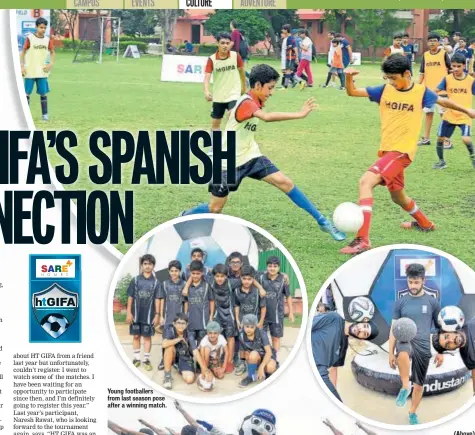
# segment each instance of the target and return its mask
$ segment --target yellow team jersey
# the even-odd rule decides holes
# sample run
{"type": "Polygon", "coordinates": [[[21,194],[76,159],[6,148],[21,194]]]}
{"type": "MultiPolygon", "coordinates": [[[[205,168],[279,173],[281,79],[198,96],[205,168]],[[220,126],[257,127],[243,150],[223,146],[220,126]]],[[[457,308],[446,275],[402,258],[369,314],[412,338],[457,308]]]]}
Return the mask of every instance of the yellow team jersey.
{"type": "Polygon", "coordinates": [[[50,42],[50,38],[46,37],[40,38],[31,33],[26,36],[28,38],[29,46],[25,54],[25,65],[26,73],[25,78],[47,78],[49,74],[43,70],[48,59],[50,42]]]}
{"type": "MultiPolygon", "coordinates": [[[[238,100],[234,108],[230,112],[228,121],[226,125],[226,131],[236,131],[236,167],[242,166],[242,165],[255,158],[262,156],[259,146],[255,140],[255,133],[259,123],[259,118],[253,117],[242,122],[238,122],[236,118],[236,113],[241,103],[247,100],[252,100],[251,96],[247,94],[243,94],[238,100]]],[[[223,162],[223,170],[227,169],[226,159],[223,162]]],[[[223,149],[227,150],[226,138],[223,144],[223,149]]]]}
{"type": "MultiPolygon", "coordinates": [[[[457,79],[451,74],[445,78],[445,89],[449,98],[463,107],[467,108],[471,108],[473,103],[473,92],[475,79],[468,75],[466,75],[464,79],[457,79]]],[[[443,119],[451,124],[464,125],[472,125],[472,119],[467,115],[463,113],[449,109],[444,112],[443,119]]]]}
{"type": "Polygon", "coordinates": [[[424,61],[424,77],[423,84],[430,89],[435,91],[436,89],[448,72],[445,60],[446,50],[440,49],[436,54],[432,54],[429,50],[424,53],[423,63],[424,61]]]}
{"type": "Polygon", "coordinates": [[[412,88],[406,91],[399,91],[390,85],[385,85],[380,101],[381,129],[381,138],[380,151],[396,151],[408,154],[409,158],[413,161],[418,147],[417,144],[423,117],[423,101],[426,90],[426,86],[418,84],[414,84],[412,88]]]}
{"type": "Polygon", "coordinates": [[[217,53],[213,54],[210,59],[213,64],[213,102],[220,103],[225,103],[237,100],[241,95],[241,81],[238,67],[237,52],[231,51],[229,56],[225,59],[217,58],[217,53]]]}

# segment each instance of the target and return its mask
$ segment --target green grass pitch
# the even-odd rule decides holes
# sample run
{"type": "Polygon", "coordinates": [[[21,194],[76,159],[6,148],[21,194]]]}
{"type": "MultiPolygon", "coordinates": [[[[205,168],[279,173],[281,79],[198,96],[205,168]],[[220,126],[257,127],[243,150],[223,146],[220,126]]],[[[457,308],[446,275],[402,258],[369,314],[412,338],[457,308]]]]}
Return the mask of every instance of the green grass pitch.
{"type": "MultiPolygon", "coordinates": [[[[114,186],[95,186],[88,180],[85,165],[95,162],[87,148],[87,138],[95,129],[136,131],[141,130],[210,129],[210,104],[205,101],[201,84],[160,83],[161,60],[157,58],[121,59],[119,65],[110,57],[101,65],[93,63],[72,64],[72,54],[59,52],[50,80],[51,92],[49,98],[50,122],[41,122],[39,98],[35,95],[31,100],[32,113],[37,128],[52,130],[71,129],[78,135],[80,145],[74,152],[81,163],[80,179],[73,189],[130,189],[130,185],[114,186]]],[[[266,105],[267,111],[297,111],[307,97],[315,96],[320,109],[304,120],[261,124],[257,136],[263,152],[306,193],[325,214],[330,215],[338,204],[345,201],[357,202],[359,178],[376,159],[380,134],[379,107],[365,99],[349,98],[345,92],[332,88],[324,89],[316,87],[302,92],[294,88],[285,92],[276,91],[266,105]]],[[[374,247],[397,243],[415,243],[439,248],[458,257],[472,267],[475,267],[475,173],[458,132],[454,135],[455,149],[445,153],[449,168],[439,173],[430,167],[436,161],[435,136],[439,120],[435,120],[432,131],[433,145],[421,148],[406,175],[407,190],[421,208],[438,226],[437,232],[426,234],[404,231],[398,227],[409,216],[390,201],[388,191],[382,187],[376,189],[371,240],[374,247]]],[[[311,301],[327,277],[349,258],[337,252],[345,244],[332,241],[328,235],[321,232],[312,218],[292,204],[284,194],[264,183],[246,179],[237,193],[232,194],[224,212],[251,221],[267,230],[285,245],[299,265],[304,277],[311,301]]],[[[135,187],[135,234],[137,238],[161,223],[177,216],[180,211],[208,199],[207,186],[149,186],[145,183],[135,187]]],[[[356,80],[358,87],[383,83],[378,65],[363,65],[356,80]]],[[[317,85],[324,81],[328,68],[322,63],[312,65],[317,85]]],[[[49,155],[53,165],[59,161],[53,150],[49,155]]],[[[123,253],[130,247],[123,243],[116,246],[123,253]]],[[[126,178],[130,173],[131,164],[123,173],[126,178]]],[[[278,68],[278,61],[265,61],[278,68]]],[[[260,61],[252,59],[251,66],[260,61]]]]}

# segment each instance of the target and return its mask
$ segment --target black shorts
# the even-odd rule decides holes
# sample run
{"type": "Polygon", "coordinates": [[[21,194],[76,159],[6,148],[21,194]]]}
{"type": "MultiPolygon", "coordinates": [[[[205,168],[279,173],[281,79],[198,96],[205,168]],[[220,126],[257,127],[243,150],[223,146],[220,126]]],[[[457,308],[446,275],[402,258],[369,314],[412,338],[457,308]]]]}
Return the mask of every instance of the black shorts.
{"type": "Polygon", "coordinates": [[[238,331],[237,330],[236,325],[234,320],[235,319],[230,316],[227,318],[223,318],[218,315],[219,316],[215,316],[214,320],[221,326],[222,330],[222,335],[227,339],[231,337],[235,337],[236,336],[238,331]]]}
{"type": "Polygon", "coordinates": [[[236,182],[233,184],[227,184],[227,172],[222,173],[222,184],[209,184],[208,190],[213,196],[221,198],[227,197],[230,193],[238,190],[242,181],[247,177],[257,180],[261,180],[267,176],[280,171],[266,156],[261,156],[251,160],[236,168],[236,182]]]}
{"type": "Polygon", "coordinates": [[[178,356],[178,370],[181,375],[184,371],[195,373],[196,371],[194,361],[191,359],[178,356]]]}
{"type": "Polygon", "coordinates": [[[223,103],[213,102],[212,105],[211,118],[216,119],[221,119],[225,116],[224,115],[227,110],[229,111],[233,109],[236,104],[237,100],[234,100],[229,102],[223,103]]]}
{"type": "Polygon", "coordinates": [[[149,324],[137,323],[132,323],[129,327],[129,331],[130,335],[147,337],[151,337],[155,334],[155,330],[153,326],[154,325],[149,324]]]}
{"type": "Polygon", "coordinates": [[[279,338],[283,338],[284,334],[283,319],[281,323],[267,322],[266,320],[264,323],[264,328],[265,332],[270,331],[271,338],[272,337],[279,338]]]}
{"type": "Polygon", "coordinates": [[[207,335],[206,330],[192,330],[188,329],[188,335],[194,339],[196,342],[198,347],[203,338],[207,335]]]}
{"type": "Polygon", "coordinates": [[[419,351],[410,344],[412,343],[404,343],[396,342],[396,357],[399,353],[404,351],[408,353],[412,361],[411,368],[411,381],[415,384],[422,386],[424,385],[430,362],[431,356],[423,353],[419,351]]]}

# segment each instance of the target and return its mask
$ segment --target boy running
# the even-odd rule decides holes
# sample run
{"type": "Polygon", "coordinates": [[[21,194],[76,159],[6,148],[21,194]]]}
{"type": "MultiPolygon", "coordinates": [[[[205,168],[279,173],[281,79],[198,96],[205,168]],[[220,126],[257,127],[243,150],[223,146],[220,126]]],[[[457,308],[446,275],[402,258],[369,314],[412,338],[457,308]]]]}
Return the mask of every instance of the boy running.
{"type": "MultiPolygon", "coordinates": [[[[160,288],[159,294],[160,304],[160,324],[166,328],[171,325],[178,314],[183,313],[184,307],[184,299],[183,292],[185,285],[185,281],[180,278],[182,266],[180,262],[175,259],[168,264],[169,275],[169,279],[163,282],[160,288]]],[[[158,370],[163,370],[164,368],[163,354],[162,359],[158,367],[158,370]]]]}
{"type": "Polygon", "coordinates": [[[201,341],[199,345],[201,356],[205,366],[210,369],[216,378],[221,379],[224,377],[226,370],[226,363],[229,359],[229,355],[226,338],[221,335],[222,327],[215,321],[210,321],[206,328],[207,334],[201,341]]]}
{"type": "Polygon", "coordinates": [[[305,80],[303,77],[303,73],[305,72],[307,84],[308,87],[313,87],[313,77],[311,68],[312,56],[312,49],[313,43],[309,36],[307,29],[303,29],[299,31],[299,35],[301,40],[300,44],[301,50],[301,57],[296,74],[296,78],[299,83],[301,91],[305,88],[305,80]]]}
{"type": "Polygon", "coordinates": [[[196,370],[194,360],[198,363],[201,369],[201,376],[208,380],[212,379],[212,373],[205,365],[198,350],[196,341],[188,329],[188,318],[185,314],[181,313],[175,317],[173,324],[168,326],[164,331],[162,347],[165,351],[164,358],[164,376],[163,387],[167,389],[172,389],[172,384],[171,367],[177,362],[179,372],[186,384],[190,384],[194,383],[196,370]]]}
{"type": "Polygon", "coordinates": [[[276,353],[280,351],[280,341],[284,334],[284,301],[286,298],[289,311],[289,319],[292,324],[295,321],[293,311],[292,299],[289,287],[284,277],[280,272],[280,259],[275,256],[269,256],[266,262],[267,266],[267,272],[261,275],[258,280],[266,292],[266,313],[264,325],[264,329],[270,331],[272,342],[272,346],[276,353]]]}
{"type": "MultiPolygon", "coordinates": [[[[210,203],[204,203],[183,212],[182,215],[186,215],[202,213],[220,213],[226,204],[230,192],[237,191],[243,179],[247,177],[258,180],[262,180],[276,187],[287,195],[294,204],[309,213],[317,222],[321,230],[330,234],[335,240],[340,241],[346,238],[345,234],[337,230],[331,221],[323,215],[298,187],[293,184],[292,180],[282,173],[267,157],[263,156],[255,139],[255,133],[261,120],[268,122],[302,119],[308,116],[310,112],[317,108],[312,98],[305,102],[300,112],[280,112],[268,113],[262,110],[265,103],[273,93],[279,73],[268,65],[262,64],[252,68],[250,79],[251,91],[239,99],[234,109],[231,111],[226,130],[236,132],[236,182],[232,184],[227,184],[227,167],[223,167],[222,184],[210,184],[209,189],[211,197],[210,203]]],[[[226,149],[226,142],[222,147],[226,149]]]]}
{"type": "Polygon", "coordinates": [[[372,248],[369,238],[372,214],[374,188],[379,185],[385,185],[390,192],[392,201],[409,213],[416,220],[403,223],[401,228],[425,231],[433,231],[436,227],[417,206],[414,200],[409,197],[405,191],[405,182],[404,177],[405,169],[413,162],[417,149],[417,139],[423,115],[423,108],[437,105],[467,114],[471,118],[475,118],[475,111],[463,107],[451,100],[439,97],[434,92],[423,85],[413,83],[410,71],[410,63],[406,56],[397,54],[391,56],[383,63],[382,68],[389,83],[385,85],[365,88],[356,88],[354,84],[354,77],[359,72],[351,68],[346,71],[346,83],[348,95],[354,97],[367,97],[371,101],[379,104],[382,125],[379,158],[361,178],[359,184],[359,202],[364,214],[364,222],[356,237],[347,247],[343,248],[340,252],[344,254],[357,254],[372,248]]]}
{"type": "MultiPolygon", "coordinates": [[[[428,42],[429,50],[425,52],[421,62],[419,84],[423,84],[427,88],[433,92],[437,92],[437,87],[445,76],[450,72],[450,58],[446,51],[440,48],[440,35],[437,33],[430,33],[428,36],[428,42]]],[[[436,103],[431,106],[427,106],[423,109],[426,115],[425,120],[424,134],[423,138],[419,141],[418,145],[430,145],[430,133],[433,121],[434,113],[436,109],[436,103]]],[[[440,106],[439,108],[439,113],[442,113],[440,106]]]]}
{"type": "Polygon", "coordinates": [[[225,339],[227,340],[227,349],[225,362],[224,366],[226,373],[232,373],[234,369],[234,365],[232,361],[234,355],[235,345],[235,337],[237,334],[236,323],[234,315],[233,293],[236,286],[228,277],[228,268],[223,264],[217,264],[213,269],[213,279],[211,286],[215,302],[215,314],[214,319],[220,326],[225,339]]]}
{"type": "MultiPolygon", "coordinates": [[[[475,79],[465,72],[465,56],[458,51],[451,57],[451,65],[452,73],[445,77],[438,86],[439,95],[443,94],[460,105],[467,108],[471,108],[475,91],[475,79]]],[[[467,148],[473,166],[475,169],[475,156],[473,144],[471,138],[471,130],[472,122],[469,116],[457,111],[448,110],[443,113],[443,119],[438,130],[437,147],[437,154],[439,161],[433,165],[433,169],[446,169],[447,165],[444,159],[444,141],[451,138],[456,127],[460,128],[463,142],[467,148]]]]}
{"type": "MultiPolygon", "coordinates": [[[[299,64],[298,49],[296,39],[292,36],[291,31],[291,27],[289,24],[285,24],[282,28],[281,33],[282,40],[281,55],[281,66],[284,78],[283,89],[287,89],[289,84],[293,77],[295,68],[299,64]]],[[[277,77],[275,80],[279,79],[277,77]]]]}
{"type": "Polygon", "coordinates": [[[50,38],[45,36],[48,21],[43,18],[38,18],[35,23],[36,27],[36,32],[27,34],[23,48],[20,55],[21,72],[24,79],[25,92],[27,97],[28,104],[30,103],[30,99],[35,83],[37,92],[40,96],[42,115],[43,122],[48,120],[47,93],[50,91],[48,81],[48,77],[54,63],[55,55],[53,42],[50,38]],[[48,53],[50,56],[49,63],[46,63],[48,58],[48,53]]]}
{"type": "Polygon", "coordinates": [[[203,277],[203,264],[199,261],[195,260],[190,263],[190,271],[191,275],[184,288],[183,293],[185,300],[185,312],[188,316],[189,320],[188,327],[190,335],[198,344],[206,334],[206,326],[211,318],[213,318],[215,306],[214,296],[210,286],[203,277]]]}
{"type": "Polygon", "coordinates": [[[243,327],[239,335],[241,358],[246,360],[247,363],[248,375],[240,381],[239,386],[243,388],[247,387],[258,380],[264,380],[276,371],[278,367],[275,352],[270,345],[267,335],[264,330],[257,328],[258,320],[256,316],[252,314],[245,315],[242,322],[243,327]]]}
{"type": "Polygon", "coordinates": [[[129,326],[129,331],[133,338],[133,365],[138,368],[141,364],[140,356],[141,348],[141,338],[143,338],[144,346],[144,358],[143,362],[145,370],[152,371],[152,366],[150,360],[151,342],[151,338],[155,333],[155,327],[159,324],[160,308],[160,284],[154,274],[155,259],[151,254],[146,254],[140,258],[140,265],[142,270],[142,274],[137,276],[130,282],[127,293],[128,293],[127,313],[126,322],[129,326]]]}
{"type": "Polygon", "coordinates": [[[216,53],[209,57],[205,68],[204,91],[205,97],[207,101],[212,102],[212,109],[211,113],[212,123],[211,127],[213,131],[221,129],[221,122],[226,111],[230,111],[235,105],[240,96],[246,92],[246,81],[244,63],[239,53],[231,50],[231,36],[227,33],[222,33],[217,36],[218,45],[218,49],[216,53]],[[211,77],[213,77],[213,92],[210,91],[210,85],[211,77]]]}

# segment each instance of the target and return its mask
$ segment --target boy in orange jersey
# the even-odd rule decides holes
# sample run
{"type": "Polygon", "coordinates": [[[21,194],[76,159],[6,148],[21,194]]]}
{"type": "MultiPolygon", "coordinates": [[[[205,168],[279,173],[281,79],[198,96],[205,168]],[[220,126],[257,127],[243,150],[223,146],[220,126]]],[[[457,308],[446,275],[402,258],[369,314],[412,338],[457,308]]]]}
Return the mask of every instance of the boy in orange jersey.
{"type": "Polygon", "coordinates": [[[436,93],[421,84],[413,84],[410,70],[410,61],[406,56],[399,54],[393,54],[382,64],[382,69],[389,83],[385,85],[365,88],[356,88],[353,79],[359,72],[351,68],[345,70],[346,78],[346,88],[349,96],[358,97],[366,97],[379,104],[382,124],[380,149],[378,154],[380,158],[365,173],[360,180],[359,187],[359,203],[364,213],[364,222],[356,237],[347,247],[343,248],[340,252],[346,254],[357,254],[371,248],[369,236],[371,222],[373,201],[373,189],[379,185],[386,185],[391,195],[391,200],[409,213],[416,220],[402,224],[403,228],[424,231],[431,231],[435,229],[435,225],[419,210],[414,200],[405,193],[404,170],[413,162],[417,149],[417,139],[423,116],[423,108],[438,104],[446,108],[461,112],[467,115],[471,118],[475,118],[475,111],[464,107],[449,99],[438,97],[436,93]]]}
{"type": "Polygon", "coordinates": [[[333,58],[332,58],[330,71],[328,73],[326,83],[322,87],[326,88],[329,84],[333,74],[335,74],[339,76],[341,84],[340,90],[345,89],[345,80],[343,71],[344,67],[343,62],[343,55],[340,40],[341,39],[335,38],[332,41],[332,45],[334,49],[333,54],[333,58]]]}
{"type": "MultiPolygon", "coordinates": [[[[464,71],[466,59],[462,53],[456,51],[451,60],[452,73],[443,79],[438,88],[440,95],[445,94],[451,99],[464,107],[471,108],[473,97],[475,94],[475,79],[469,75],[464,71]]],[[[462,135],[462,141],[466,146],[473,166],[475,169],[475,157],[473,145],[471,138],[471,130],[472,122],[470,118],[466,115],[457,111],[447,110],[444,114],[438,131],[437,148],[437,153],[439,161],[433,165],[433,169],[446,169],[447,165],[444,159],[444,140],[450,139],[456,127],[460,128],[462,135]]]]}
{"type": "MultiPolygon", "coordinates": [[[[445,50],[440,48],[440,42],[441,36],[437,33],[430,33],[428,36],[428,42],[429,50],[424,53],[421,63],[419,83],[424,85],[429,89],[435,92],[437,91],[437,87],[445,76],[450,72],[450,59],[448,54],[445,50]]],[[[426,115],[425,120],[424,135],[418,144],[421,145],[430,145],[430,133],[433,121],[434,113],[436,109],[436,103],[430,107],[423,108],[426,115]]],[[[442,114],[441,108],[439,106],[439,113],[442,114]]]]}

